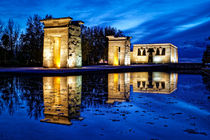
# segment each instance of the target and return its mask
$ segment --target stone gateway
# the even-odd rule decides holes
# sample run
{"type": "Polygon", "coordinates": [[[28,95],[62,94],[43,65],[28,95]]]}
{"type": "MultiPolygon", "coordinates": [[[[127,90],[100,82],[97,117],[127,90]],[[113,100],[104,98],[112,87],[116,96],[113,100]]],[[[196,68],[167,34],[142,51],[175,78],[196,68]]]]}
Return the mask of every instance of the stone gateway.
{"type": "Polygon", "coordinates": [[[81,21],[72,21],[72,18],[68,17],[65,18],[57,18],[41,20],[44,24],[44,38],[43,59],[43,67],[50,68],[66,68],[81,67],[82,65],[82,56],[81,39],[80,35],[81,33],[81,29],[80,25],[84,23],[81,21]]]}

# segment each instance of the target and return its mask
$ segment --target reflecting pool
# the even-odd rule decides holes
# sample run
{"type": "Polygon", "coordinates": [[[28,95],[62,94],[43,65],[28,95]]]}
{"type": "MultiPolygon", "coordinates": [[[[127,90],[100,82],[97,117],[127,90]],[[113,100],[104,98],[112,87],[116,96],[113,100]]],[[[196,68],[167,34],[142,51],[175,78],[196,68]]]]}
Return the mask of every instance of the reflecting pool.
{"type": "Polygon", "coordinates": [[[32,140],[43,139],[59,140],[66,139],[139,139],[210,139],[210,78],[205,76],[199,75],[158,72],[127,72],[125,73],[116,73],[66,76],[0,76],[0,140],[7,140],[28,139],[32,140]]]}

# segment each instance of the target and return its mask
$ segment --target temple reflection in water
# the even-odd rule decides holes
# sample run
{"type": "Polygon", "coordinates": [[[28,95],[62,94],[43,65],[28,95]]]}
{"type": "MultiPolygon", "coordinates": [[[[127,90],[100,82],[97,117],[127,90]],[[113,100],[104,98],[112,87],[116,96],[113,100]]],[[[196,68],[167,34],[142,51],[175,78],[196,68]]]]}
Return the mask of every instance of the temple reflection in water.
{"type": "Polygon", "coordinates": [[[169,94],[176,90],[177,86],[177,84],[178,74],[174,73],[156,72],[135,72],[131,73],[116,73],[108,74],[108,99],[107,103],[112,103],[116,101],[128,101],[130,96],[130,92],[145,93],[154,93],[165,94],[169,94]]]}
{"type": "Polygon", "coordinates": [[[177,84],[178,74],[174,73],[156,72],[136,72],[131,74],[131,80],[130,85],[134,86],[133,87],[133,92],[148,93],[154,93],[165,94],[169,94],[176,90],[177,86],[177,84]]]}
{"type": "Polygon", "coordinates": [[[43,77],[43,86],[44,106],[44,112],[45,118],[40,121],[45,122],[53,123],[70,125],[71,123],[70,119],[76,119],[80,117],[81,94],[82,86],[82,76],[69,76],[65,77],[43,77]]]}
{"type": "MultiPolygon", "coordinates": [[[[101,93],[101,91],[97,91],[97,81],[89,79],[91,84],[90,87],[85,87],[82,92],[82,76],[53,77],[43,77],[43,85],[44,107],[44,112],[45,118],[40,121],[45,122],[70,125],[72,119],[81,119],[80,114],[80,110],[81,106],[85,107],[85,102],[82,103],[81,99],[89,101],[90,100],[86,98],[93,98],[93,101],[96,102],[96,100],[102,100],[101,95],[105,97],[106,95],[106,103],[111,104],[109,103],[129,101],[130,93],[150,93],[169,94],[176,90],[177,84],[178,74],[174,73],[156,72],[134,72],[130,73],[112,73],[108,74],[108,93],[106,92],[101,93]],[[85,93],[89,92],[91,94],[95,97],[87,96],[83,95],[83,92],[85,93]],[[81,98],[82,95],[86,97],[81,98]]],[[[106,78],[102,78],[104,83],[107,83],[106,78]]]]}
{"type": "Polygon", "coordinates": [[[107,103],[112,103],[116,101],[125,101],[129,100],[130,92],[130,73],[116,73],[112,74],[108,74],[108,99],[107,103]]]}

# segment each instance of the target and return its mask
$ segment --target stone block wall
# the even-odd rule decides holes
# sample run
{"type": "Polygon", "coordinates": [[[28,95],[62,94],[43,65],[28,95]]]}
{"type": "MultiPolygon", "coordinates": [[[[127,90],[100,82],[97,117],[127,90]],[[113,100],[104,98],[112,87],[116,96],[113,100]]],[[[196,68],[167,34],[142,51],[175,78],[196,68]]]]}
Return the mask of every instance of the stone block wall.
{"type": "Polygon", "coordinates": [[[48,19],[40,21],[43,22],[45,26],[44,29],[44,37],[43,58],[43,67],[52,68],[64,68],[81,67],[82,65],[82,59],[81,36],[80,38],[81,30],[80,25],[84,23],[81,21],[72,21],[72,18],[68,17],[69,18],[66,18],[48,19]],[[57,45],[56,42],[59,37],[60,43],[60,45],[57,45]],[[55,51],[55,47],[59,47],[56,50],[56,53],[55,51]],[[59,50],[61,51],[57,51],[57,50],[59,50]],[[59,55],[57,56],[54,55],[59,55]]]}
{"type": "Polygon", "coordinates": [[[130,37],[121,37],[107,36],[108,40],[109,38],[108,49],[108,64],[111,65],[116,65],[114,66],[121,65],[130,65],[130,37]]]}
{"type": "Polygon", "coordinates": [[[134,64],[148,63],[149,61],[149,50],[153,49],[152,55],[152,59],[153,59],[152,63],[177,63],[178,61],[177,47],[169,43],[165,43],[167,44],[134,44],[133,48],[133,52],[131,54],[131,63],[134,64]],[[163,54],[162,55],[163,49],[165,49],[165,53],[163,54]],[[143,51],[145,51],[144,55],[143,52],[143,51]],[[159,54],[156,52],[159,51],[159,54]]]}
{"type": "Polygon", "coordinates": [[[80,24],[78,23],[73,24],[75,25],[71,24],[69,28],[69,47],[68,60],[67,67],[81,67],[82,65],[82,52],[81,43],[81,39],[80,34],[81,36],[81,31],[80,24]]]}

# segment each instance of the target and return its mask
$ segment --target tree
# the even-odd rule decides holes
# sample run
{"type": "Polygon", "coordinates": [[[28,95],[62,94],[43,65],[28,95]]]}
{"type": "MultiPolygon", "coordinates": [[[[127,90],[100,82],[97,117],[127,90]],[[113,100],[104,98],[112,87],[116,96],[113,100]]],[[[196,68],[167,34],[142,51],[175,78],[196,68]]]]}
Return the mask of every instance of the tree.
{"type": "Polygon", "coordinates": [[[18,44],[19,31],[19,27],[18,25],[14,23],[13,19],[9,19],[6,27],[4,33],[3,37],[5,38],[3,39],[9,39],[7,40],[3,40],[6,41],[8,41],[8,44],[6,42],[4,43],[7,44],[7,45],[9,45],[4,47],[9,47],[12,54],[16,53],[15,52],[15,50],[18,44]]]}
{"type": "Polygon", "coordinates": [[[103,62],[107,61],[108,57],[108,40],[106,36],[113,35],[117,37],[124,36],[122,32],[122,31],[116,29],[112,27],[107,27],[103,28],[98,26],[92,27],[90,27],[82,26],[82,49],[83,65],[97,64],[102,60],[103,62]]]}
{"type": "Polygon", "coordinates": [[[43,47],[43,36],[44,34],[43,29],[43,25],[40,23],[41,17],[37,16],[39,15],[34,15],[33,17],[29,17],[27,21],[27,24],[26,33],[21,35],[21,39],[20,37],[22,49],[21,50],[21,54],[25,55],[24,56],[24,60],[26,60],[26,63],[32,65],[37,65],[41,66],[42,64],[43,55],[42,57],[43,47]]]}
{"type": "Polygon", "coordinates": [[[6,64],[11,63],[13,64],[17,62],[16,59],[16,51],[19,45],[19,26],[17,24],[16,25],[12,19],[9,19],[8,22],[4,28],[3,25],[0,21],[0,34],[1,40],[0,38],[1,54],[2,54],[1,59],[1,64],[6,64]]]}
{"type": "MultiPolygon", "coordinates": [[[[0,21],[0,38],[2,38],[3,30],[4,26],[3,28],[3,24],[1,20],[0,21]]],[[[0,39],[0,48],[2,44],[1,40],[0,39]]]]}

